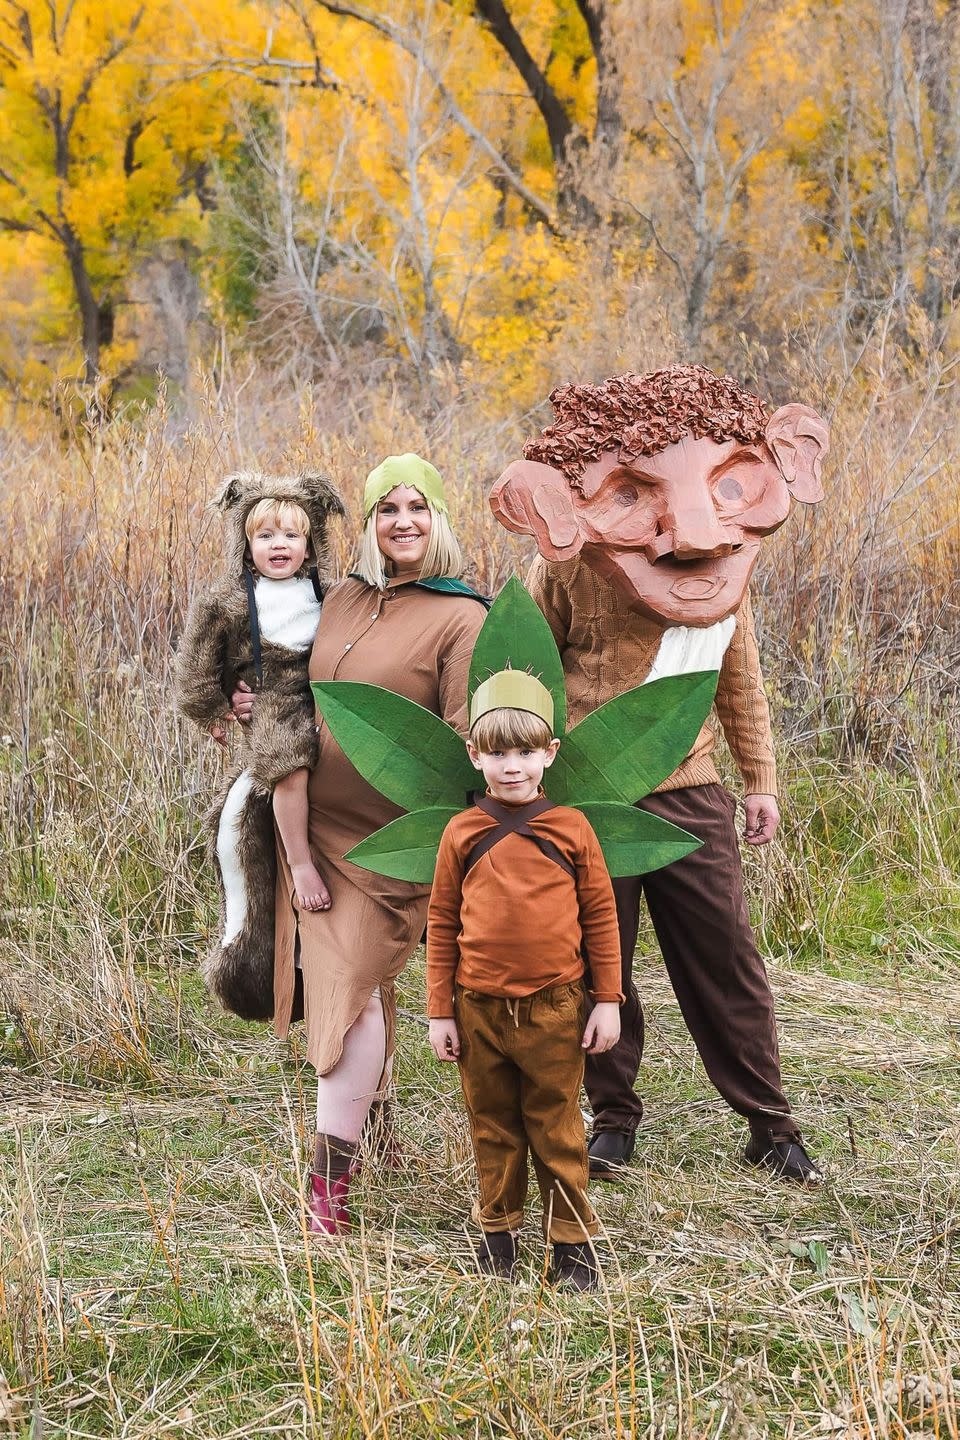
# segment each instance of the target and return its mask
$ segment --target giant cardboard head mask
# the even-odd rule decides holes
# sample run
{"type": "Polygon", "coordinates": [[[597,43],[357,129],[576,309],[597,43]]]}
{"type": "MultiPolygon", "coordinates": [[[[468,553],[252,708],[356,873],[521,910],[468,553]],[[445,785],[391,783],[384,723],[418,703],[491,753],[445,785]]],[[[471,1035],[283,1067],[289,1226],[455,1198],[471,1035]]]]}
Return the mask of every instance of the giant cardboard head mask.
{"type": "Polygon", "coordinates": [[[749,582],[762,538],[786,521],[792,498],[810,505],[822,499],[821,465],[828,448],[828,426],[815,410],[801,404],[787,404],[771,414],[761,399],[702,366],[675,366],[645,375],[625,374],[596,385],[566,385],[551,393],[557,421],[523,449],[525,458],[509,466],[491,491],[491,508],[508,530],[535,537],[541,556],[552,561],[578,556],[617,587],[631,607],[668,625],[708,626],[736,611],[749,582]]]}

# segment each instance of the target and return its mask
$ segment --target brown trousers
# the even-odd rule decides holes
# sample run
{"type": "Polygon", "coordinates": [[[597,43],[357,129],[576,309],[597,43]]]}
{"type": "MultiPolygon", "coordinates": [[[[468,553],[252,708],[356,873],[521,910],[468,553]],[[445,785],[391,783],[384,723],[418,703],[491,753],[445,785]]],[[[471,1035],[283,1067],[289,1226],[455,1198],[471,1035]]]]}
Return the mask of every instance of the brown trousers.
{"type": "Polygon", "coordinates": [[[594,1130],[635,1130],[642,1115],[642,1102],[634,1090],[644,1045],[644,1019],[632,972],[639,925],[640,899],[644,896],[681,1013],[703,1061],[707,1074],[728,1105],[747,1120],[754,1134],[798,1135],[782,1086],[774,1006],[765,967],[757,949],[745,902],[733,797],[717,783],[657,793],[640,802],[640,807],[677,825],[704,841],[701,849],[649,875],[613,880],[621,939],[622,989],[627,1001],[621,1008],[621,1039],[608,1053],[586,1058],[585,1085],[595,1118],[594,1130]]]}
{"type": "Polygon", "coordinates": [[[480,1197],[472,1216],[488,1232],[515,1231],[521,1226],[528,1185],[528,1150],[532,1156],[543,1204],[545,1233],[551,1242],[576,1243],[597,1232],[598,1222],[587,1196],[588,1164],[580,1095],[583,1072],[584,991],[581,982],[550,987],[515,1000],[456,987],[455,1012],[461,1048],[460,1075],[476,1161],[480,1197]]]}

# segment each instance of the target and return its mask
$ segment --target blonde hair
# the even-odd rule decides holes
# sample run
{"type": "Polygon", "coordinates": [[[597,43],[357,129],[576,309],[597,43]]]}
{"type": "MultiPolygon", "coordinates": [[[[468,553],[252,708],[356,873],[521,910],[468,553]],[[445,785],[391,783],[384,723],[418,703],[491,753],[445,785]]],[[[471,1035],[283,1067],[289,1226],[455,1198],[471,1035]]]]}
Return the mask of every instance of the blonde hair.
{"type": "MultiPolygon", "coordinates": [[[[430,535],[419,578],[459,578],[464,567],[463,555],[446,513],[438,510],[427,500],[432,519],[430,535]]],[[[361,537],[355,571],[370,585],[379,590],[385,589],[388,581],[384,558],[378,544],[376,530],[378,506],[373,509],[365,522],[361,537]]]]}
{"type": "Polygon", "coordinates": [[[553,738],[550,726],[539,716],[527,711],[511,708],[498,708],[487,712],[476,720],[470,731],[470,741],[479,753],[487,754],[508,749],[540,750],[548,748],[553,738]]]}
{"type": "Polygon", "coordinates": [[[258,529],[269,521],[273,521],[281,528],[290,528],[309,539],[311,532],[310,521],[306,511],[294,501],[268,497],[260,500],[248,513],[245,520],[245,531],[248,542],[252,540],[258,529]]]}

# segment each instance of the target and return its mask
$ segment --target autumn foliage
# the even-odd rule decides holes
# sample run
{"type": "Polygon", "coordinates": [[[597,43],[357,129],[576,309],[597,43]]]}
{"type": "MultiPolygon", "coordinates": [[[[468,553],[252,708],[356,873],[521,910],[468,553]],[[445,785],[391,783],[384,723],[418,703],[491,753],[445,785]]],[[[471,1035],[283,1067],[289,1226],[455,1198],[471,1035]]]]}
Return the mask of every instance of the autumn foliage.
{"type": "Polygon", "coordinates": [[[829,328],[842,355],[882,327],[900,344],[951,349],[958,268],[960,20],[946,0],[863,0],[821,6],[689,0],[678,6],[611,0],[247,0],[232,6],[193,0],[0,0],[0,366],[8,395],[46,402],[65,376],[107,385],[111,398],[133,392],[160,367],[182,388],[192,365],[250,351],[299,380],[362,364],[431,381],[442,369],[521,401],[538,399],[574,335],[584,376],[611,361],[656,316],[667,346],[732,365],[745,340],[777,351],[799,324],[829,328]]]}

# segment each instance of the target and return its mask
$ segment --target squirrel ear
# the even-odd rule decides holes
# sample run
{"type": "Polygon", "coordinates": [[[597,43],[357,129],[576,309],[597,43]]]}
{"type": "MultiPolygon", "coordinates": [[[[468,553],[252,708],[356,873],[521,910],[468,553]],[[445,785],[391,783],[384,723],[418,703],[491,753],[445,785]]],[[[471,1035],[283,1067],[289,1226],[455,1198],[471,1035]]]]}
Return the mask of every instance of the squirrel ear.
{"type": "Polygon", "coordinates": [[[344,516],[346,512],[345,505],[337,488],[329,478],[317,472],[305,472],[301,477],[304,485],[308,487],[315,501],[322,509],[326,515],[335,515],[344,516]]]}
{"type": "Polygon", "coordinates": [[[553,467],[536,462],[523,460],[512,463],[495,484],[490,496],[490,504],[494,513],[504,526],[515,533],[534,535],[540,553],[545,559],[560,560],[574,557],[582,548],[583,538],[572,502],[570,487],[564,475],[553,467]]]}
{"type": "Polygon", "coordinates": [[[765,435],[767,445],[773,455],[793,498],[807,504],[818,503],[824,496],[821,474],[823,459],[829,451],[829,428],[825,420],[811,407],[797,403],[791,403],[777,410],[767,424],[765,435]]]}
{"type": "Polygon", "coordinates": [[[240,475],[234,474],[224,480],[213,502],[216,507],[222,511],[229,509],[232,505],[236,504],[240,498],[241,492],[240,475]]]}

